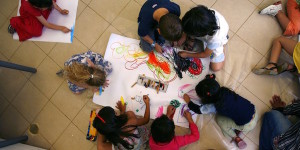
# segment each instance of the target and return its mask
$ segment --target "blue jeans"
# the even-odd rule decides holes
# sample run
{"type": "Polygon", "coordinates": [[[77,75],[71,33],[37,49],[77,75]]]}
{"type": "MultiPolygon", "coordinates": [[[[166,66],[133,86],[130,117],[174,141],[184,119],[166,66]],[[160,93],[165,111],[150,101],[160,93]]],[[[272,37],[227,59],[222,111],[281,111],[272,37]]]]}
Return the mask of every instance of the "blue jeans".
{"type": "MultiPolygon", "coordinates": [[[[148,33],[148,37],[149,35],[153,41],[154,40],[157,44],[162,45],[165,43],[165,39],[160,35],[159,34],[157,30],[156,29],[152,30],[152,31],[148,33]]],[[[144,40],[142,39],[144,38],[140,37],[140,47],[143,51],[147,52],[151,52],[154,48],[150,46],[152,45],[150,44],[144,40]]]]}
{"type": "Polygon", "coordinates": [[[272,110],[272,111],[265,113],[264,116],[263,120],[260,134],[259,147],[260,150],[271,150],[273,149],[272,144],[273,146],[273,141],[274,137],[286,132],[292,125],[292,123],[288,120],[289,119],[280,112],[275,110],[272,110]]]}

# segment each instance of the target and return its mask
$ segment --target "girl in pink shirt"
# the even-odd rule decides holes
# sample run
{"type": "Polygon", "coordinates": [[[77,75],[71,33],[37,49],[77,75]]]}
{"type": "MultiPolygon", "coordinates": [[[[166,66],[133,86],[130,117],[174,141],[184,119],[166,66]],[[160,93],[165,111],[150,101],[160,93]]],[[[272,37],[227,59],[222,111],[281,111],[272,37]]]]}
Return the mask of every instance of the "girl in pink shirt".
{"type": "Polygon", "coordinates": [[[167,115],[163,115],[160,117],[155,119],[152,124],[151,127],[151,136],[149,142],[149,143],[151,150],[179,150],[179,148],[194,142],[198,140],[199,138],[199,133],[198,128],[194,122],[189,111],[187,109],[184,113],[184,117],[188,120],[189,124],[189,128],[191,129],[191,133],[187,135],[181,136],[175,136],[175,126],[173,120],[171,116],[175,113],[175,109],[172,105],[168,107],[167,115]]]}

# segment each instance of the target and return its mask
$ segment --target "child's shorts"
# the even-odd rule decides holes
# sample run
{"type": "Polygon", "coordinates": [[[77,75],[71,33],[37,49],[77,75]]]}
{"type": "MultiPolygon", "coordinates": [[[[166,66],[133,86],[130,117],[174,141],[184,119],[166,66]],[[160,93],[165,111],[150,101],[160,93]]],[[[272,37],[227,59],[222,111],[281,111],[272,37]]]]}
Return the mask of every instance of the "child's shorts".
{"type": "Polygon", "coordinates": [[[296,0],[288,0],[287,5],[287,13],[288,17],[290,20],[290,22],[288,24],[284,33],[284,35],[297,35],[299,33],[300,29],[300,10],[296,8],[299,5],[296,2],[296,0]]]}
{"type": "Polygon", "coordinates": [[[213,53],[212,53],[210,57],[211,62],[216,63],[222,62],[225,60],[225,56],[224,53],[221,54],[217,56],[213,53]]]}
{"type": "Polygon", "coordinates": [[[297,43],[294,49],[293,56],[294,63],[297,68],[299,75],[300,73],[300,42],[298,43],[297,43]]]}

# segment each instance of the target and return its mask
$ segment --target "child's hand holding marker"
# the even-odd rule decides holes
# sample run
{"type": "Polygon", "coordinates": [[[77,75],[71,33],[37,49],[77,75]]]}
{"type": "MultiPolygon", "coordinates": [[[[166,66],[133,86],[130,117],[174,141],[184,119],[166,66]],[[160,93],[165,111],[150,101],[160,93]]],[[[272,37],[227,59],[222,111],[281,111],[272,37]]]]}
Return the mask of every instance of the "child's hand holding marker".
{"type": "Polygon", "coordinates": [[[147,106],[148,104],[149,106],[149,102],[150,100],[148,96],[148,95],[143,95],[143,100],[147,106]]]}

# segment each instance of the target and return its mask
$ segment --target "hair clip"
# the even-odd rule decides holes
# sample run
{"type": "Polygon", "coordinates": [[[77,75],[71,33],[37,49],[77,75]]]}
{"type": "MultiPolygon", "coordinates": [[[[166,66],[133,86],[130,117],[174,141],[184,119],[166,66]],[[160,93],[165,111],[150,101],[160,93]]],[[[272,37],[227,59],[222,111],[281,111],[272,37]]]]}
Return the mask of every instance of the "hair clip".
{"type": "Polygon", "coordinates": [[[96,113],[97,118],[98,118],[104,123],[106,123],[102,117],[101,117],[97,114],[96,113]]]}
{"type": "Polygon", "coordinates": [[[94,76],[93,75],[92,73],[91,76],[92,80],[94,76]]]}
{"type": "Polygon", "coordinates": [[[210,92],[207,92],[207,96],[210,96],[210,92]]]}
{"type": "Polygon", "coordinates": [[[213,79],[214,77],[213,73],[212,75],[211,73],[210,78],[213,79]]]}

